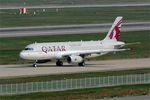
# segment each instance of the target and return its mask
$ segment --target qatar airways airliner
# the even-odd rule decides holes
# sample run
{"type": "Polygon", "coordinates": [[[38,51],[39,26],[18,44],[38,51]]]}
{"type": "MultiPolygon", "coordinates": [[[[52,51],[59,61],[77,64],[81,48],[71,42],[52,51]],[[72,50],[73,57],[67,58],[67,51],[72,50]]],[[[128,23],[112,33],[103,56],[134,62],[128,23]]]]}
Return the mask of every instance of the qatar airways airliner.
{"type": "Polygon", "coordinates": [[[119,41],[120,37],[120,33],[122,22],[122,17],[117,17],[114,22],[107,35],[103,40],[99,41],[85,41],[67,42],[56,42],[40,43],[36,43],[30,44],[25,47],[25,49],[20,52],[20,57],[24,59],[33,60],[35,60],[35,63],[33,63],[33,66],[36,67],[38,62],[43,61],[48,61],[51,59],[56,59],[56,65],[59,66],[63,66],[63,64],[62,59],[66,59],[67,62],[73,64],[77,64],[80,66],[85,66],[85,58],[92,57],[100,56],[111,52],[115,52],[129,50],[127,49],[120,49],[126,44],[123,42],[119,41]]]}

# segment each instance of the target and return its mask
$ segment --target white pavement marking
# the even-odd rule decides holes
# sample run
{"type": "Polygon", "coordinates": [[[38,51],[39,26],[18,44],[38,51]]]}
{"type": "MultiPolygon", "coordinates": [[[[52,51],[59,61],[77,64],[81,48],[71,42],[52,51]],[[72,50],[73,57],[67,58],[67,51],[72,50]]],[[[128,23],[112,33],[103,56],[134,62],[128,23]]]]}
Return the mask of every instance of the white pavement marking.
{"type": "Polygon", "coordinates": [[[54,63],[50,63],[38,65],[40,66],[36,68],[32,67],[32,64],[28,64],[12,65],[0,65],[0,78],[18,77],[31,76],[45,75],[58,74],[74,73],[89,72],[96,72],[118,70],[132,69],[145,68],[150,68],[150,58],[145,58],[141,59],[132,59],[114,60],[96,61],[87,61],[85,67],[80,67],[76,65],[70,65],[65,63],[63,67],[56,67],[54,63]]]}

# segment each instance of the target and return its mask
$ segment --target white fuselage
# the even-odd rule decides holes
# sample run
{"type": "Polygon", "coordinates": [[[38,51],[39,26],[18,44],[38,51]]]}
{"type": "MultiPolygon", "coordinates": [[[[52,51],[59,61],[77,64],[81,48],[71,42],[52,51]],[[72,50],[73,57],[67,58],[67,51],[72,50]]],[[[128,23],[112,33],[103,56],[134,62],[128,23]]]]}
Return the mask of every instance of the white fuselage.
{"type": "MultiPolygon", "coordinates": [[[[81,41],[77,42],[59,42],[43,43],[37,43],[31,44],[25,47],[25,49],[20,53],[20,57],[24,58],[25,59],[35,60],[52,59],[62,59],[63,57],[62,55],[68,54],[67,55],[71,54],[78,55],[82,52],[97,51],[101,51],[109,49],[110,51],[110,49],[114,49],[114,45],[116,45],[116,43],[118,43],[122,45],[124,45],[124,43],[123,42],[116,42],[110,41],[112,42],[107,41],[109,42],[97,41],[81,41]]],[[[89,57],[98,56],[109,53],[110,52],[104,52],[106,53],[101,52],[99,53],[92,53],[86,57],[89,57]]]]}

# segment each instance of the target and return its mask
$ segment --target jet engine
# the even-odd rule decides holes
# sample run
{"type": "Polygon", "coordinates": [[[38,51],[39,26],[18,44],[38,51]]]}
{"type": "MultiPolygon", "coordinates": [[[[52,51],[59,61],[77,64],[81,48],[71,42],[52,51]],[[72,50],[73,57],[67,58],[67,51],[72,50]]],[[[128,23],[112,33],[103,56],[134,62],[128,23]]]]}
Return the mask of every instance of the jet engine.
{"type": "Polygon", "coordinates": [[[67,62],[70,63],[79,63],[83,62],[83,58],[81,56],[77,56],[74,55],[70,56],[67,58],[67,62]]]}

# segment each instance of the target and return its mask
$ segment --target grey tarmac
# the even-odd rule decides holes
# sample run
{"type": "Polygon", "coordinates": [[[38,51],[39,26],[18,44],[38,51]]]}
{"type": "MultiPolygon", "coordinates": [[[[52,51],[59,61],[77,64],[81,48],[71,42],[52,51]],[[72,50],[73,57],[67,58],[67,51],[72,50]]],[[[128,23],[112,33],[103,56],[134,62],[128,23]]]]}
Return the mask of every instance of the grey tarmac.
{"type": "Polygon", "coordinates": [[[2,5],[1,4],[0,9],[15,9],[26,8],[30,9],[41,8],[78,8],[93,7],[122,7],[137,6],[150,6],[150,2],[146,2],[148,3],[125,3],[111,4],[91,4],[79,5],[81,4],[75,5],[44,5],[30,6],[22,5],[24,6],[20,5],[22,6],[10,6],[2,5]]]}
{"type": "MultiPolygon", "coordinates": [[[[33,36],[48,35],[52,35],[69,34],[80,34],[93,33],[108,32],[112,24],[113,23],[105,23],[103,24],[85,24],[69,25],[65,25],[49,26],[38,26],[26,27],[4,28],[0,28],[0,37],[10,37],[27,36],[33,36]]],[[[129,31],[135,31],[150,30],[150,22],[133,22],[131,23],[124,23],[122,29],[122,31],[126,32],[129,31]]]]}
{"type": "Polygon", "coordinates": [[[32,64],[22,64],[14,65],[16,64],[10,65],[0,65],[0,78],[5,78],[18,77],[35,76],[47,75],[62,74],[77,73],[94,72],[114,71],[119,70],[135,69],[144,68],[150,68],[150,58],[142,58],[138,59],[128,59],[114,60],[110,60],[92,61],[86,61],[86,63],[85,67],[80,67],[76,65],[72,65],[67,63],[64,63],[64,66],[60,67],[56,66],[54,62],[51,62],[43,64],[38,65],[38,67],[32,67],[32,64]]]}
{"type": "Polygon", "coordinates": [[[123,97],[119,97],[118,99],[118,97],[106,99],[95,99],[98,100],[149,100],[150,99],[150,95],[146,95],[142,96],[135,96],[123,97]]]}

